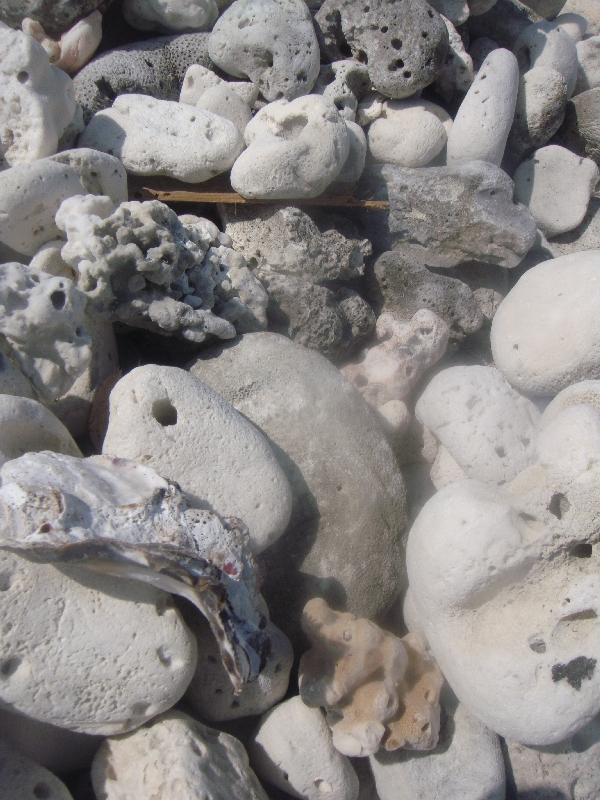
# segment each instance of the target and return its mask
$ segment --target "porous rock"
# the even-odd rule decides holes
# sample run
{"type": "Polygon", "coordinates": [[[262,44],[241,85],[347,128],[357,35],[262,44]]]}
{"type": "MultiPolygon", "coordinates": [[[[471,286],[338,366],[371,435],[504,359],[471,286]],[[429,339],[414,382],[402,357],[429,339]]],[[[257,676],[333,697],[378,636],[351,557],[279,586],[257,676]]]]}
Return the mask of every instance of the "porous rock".
{"type": "Polygon", "coordinates": [[[175,608],[167,603],[167,596],[150,586],[105,576],[92,576],[78,567],[65,566],[59,571],[54,566],[37,564],[13,554],[1,552],[3,592],[0,596],[5,633],[3,662],[2,700],[15,710],[35,719],[74,731],[106,735],[132,729],[174,704],[183,694],[193,675],[195,664],[195,642],[175,608]],[[44,607],[44,616],[39,615],[39,607],[44,607]]]}
{"type": "Polygon", "coordinates": [[[446,704],[439,746],[434,750],[424,753],[416,753],[404,751],[393,753],[380,752],[370,757],[369,761],[375,780],[377,795],[381,800],[412,800],[418,797],[429,798],[442,797],[446,800],[505,800],[505,772],[499,738],[483,725],[460,704],[446,704]]]}
{"type": "Polygon", "coordinates": [[[72,138],[81,128],[81,111],[77,105],[71,80],[63,71],[51,65],[46,52],[38,42],[20,31],[15,31],[0,22],[0,44],[2,55],[0,59],[0,73],[3,85],[2,102],[0,106],[0,165],[4,168],[17,164],[31,162],[57,152],[62,139],[70,133],[72,138]]]}
{"type": "Polygon", "coordinates": [[[430,381],[416,404],[415,413],[418,419],[436,438],[468,476],[492,483],[503,484],[515,477],[519,472],[535,460],[535,428],[540,415],[533,403],[513,389],[498,370],[492,367],[474,365],[450,367],[439,372],[430,381]]]}
{"type": "Polygon", "coordinates": [[[260,552],[274,542],[285,530],[291,514],[292,497],[288,481],[264,438],[231,406],[201,380],[178,368],[147,365],[133,370],[120,380],[111,392],[109,424],[103,446],[103,453],[135,460],[148,465],[162,475],[176,481],[195,504],[206,504],[223,516],[238,516],[248,525],[253,549],[260,552]]]}
{"type": "Polygon", "coordinates": [[[210,36],[209,51],[211,59],[225,72],[239,78],[248,78],[258,86],[263,97],[269,102],[283,98],[290,100],[310,92],[319,73],[319,49],[310,13],[302,0],[236,0],[222,15],[216,23],[210,36]]]}
{"type": "Polygon", "coordinates": [[[29,800],[29,798],[52,798],[52,800],[72,800],[72,796],[65,785],[53,774],[30,758],[20,752],[5,740],[0,740],[0,797],[4,800],[29,800]]]}
{"type": "Polygon", "coordinates": [[[42,450],[50,450],[76,456],[81,454],[80,450],[64,425],[44,406],[32,399],[0,394],[0,463],[16,458],[28,452],[36,452],[42,450]]]}
{"type": "Polygon", "coordinates": [[[600,108],[600,88],[595,88],[581,93],[571,99],[567,104],[564,123],[557,135],[558,142],[578,155],[590,158],[600,165],[600,134],[597,122],[600,108]]]}
{"type": "Polygon", "coordinates": [[[448,32],[440,15],[422,0],[404,0],[401,6],[381,0],[374,0],[366,5],[350,0],[325,0],[314,18],[327,55],[333,59],[346,57],[349,49],[354,58],[368,65],[369,73],[374,88],[388,97],[399,99],[410,96],[434,81],[441,69],[448,50],[448,32]]]}
{"type": "Polygon", "coordinates": [[[600,172],[595,162],[588,158],[581,158],[565,148],[555,145],[550,145],[538,150],[518,167],[514,174],[515,188],[515,199],[529,208],[537,223],[538,227],[546,236],[551,238],[575,229],[584,219],[592,194],[596,187],[600,172]]]}
{"type": "Polygon", "coordinates": [[[217,19],[219,12],[219,3],[215,0],[151,0],[126,0],[123,4],[123,16],[130,25],[138,30],[147,31],[155,30],[168,32],[172,31],[209,30],[217,19]]]}
{"type": "Polygon", "coordinates": [[[230,120],[199,108],[190,109],[187,105],[136,94],[117,97],[111,108],[95,113],[78,141],[81,145],[106,152],[119,158],[129,172],[138,175],[164,175],[186,182],[203,182],[230,168],[243,148],[241,133],[230,120]]]}
{"type": "Polygon", "coordinates": [[[596,288],[599,280],[600,250],[590,250],[564,256],[539,264],[526,272],[500,305],[492,323],[491,344],[495,363],[514,387],[527,394],[552,396],[576,381],[600,378],[600,332],[598,328],[598,296],[596,288]]]}
{"type": "Polygon", "coordinates": [[[248,147],[238,158],[232,168],[230,178],[232,187],[244,197],[275,200],[318,196],[340,173],[348,156],[350,146],[346,123],[335,107],[318,95],[308,95],[291,101],[281,100],[269,104],[259,111],[245,129],[244,137],[248,147]]]}
{"type": "Polygon", "coordinates": [[[74,78],[75,97],[83,110],[85,123],[89,121],[95,112],[110,107],[117,96],[123,94],[146,94],[156,99],[177,100],[185,73],[190,65],[195,64],[210,67],[212,63],[208,55],[208,33],[192,33],[160,37],[130,44],[102,53],[85,66],[74,78]]]}
{"type": "Polygon", "coordinates": [[[387,101],[383,104],[381,116],[370,125],[368,133],[368,141],[370,154],[376,161],[395,164],[405,167],[419,167],[428,165],[444,150],[452,123],[450,116],[440,106],[425,100],[407,100],[403,101],[387,101]]]}
{"type": "Polygon", "coordinates": [[[525,206],[513,204],[513,182],[499,167],[483,162],[468,162],[450,166],[413,169],[385,165],[373,170],[369,180],[376,180],[376,196],[389,198],[390,213],[378,223],[383,227],[377,231],[381,248],[390,250],[401,244],[411,244],[413,251],[424,265],[435,267],[452,267],[469,260],[478,261],[510,268],[518,265],[534,243],[537,229],[533,218],[525,206]],[[382,177],[384,181],[383,188],[379,182],[382,177]]]}
{"type": "Polygon", "coordinates": [[[310,597],[319,594],[335,606],[344,606],[355,615],[373,618],[390,604],[401,588],[401,532],[405,522],[404,485],[393,455],[376,418],[355,389],[323,357],[273,333],[248,334],[213,358],[202,358],[193,364],[192,373],[213,387],[262,430],[269,439],[291,483],[294,496],[292,519],[285,535],[258,559],[264,566],[265,581],[263,589],[275,621],[294,642],[298,638],[301,609],[310,597]]]}
{"type": "Polygon", "coordinates": [[[343,117],[349,121],[354,121],[359,102],[372,89],[367,66],[354,59],[345,59],[322,65],[317,81],[313,89],[313,93],[321,95],[335,106],[343,117]]]}
{"type": "Polygon", "coordinates": [[[371,755],[381,749],[391,751],[404,748],[411,750],[431,750],[437,745],[440,720],[439,698],[444,678],[426,651],[424,640],[415,634],[409,634],[401,639],[380,629],[371,621],[333,610],[319,597],[306,604],[302,619],[303,626],[312,646],[301,658],[299,666],[299,684],[302,701],[312,707],[325,707],[327,721],[331,728],[333,745],[341,753],[354,757],[371,755]]]}
{"type": "Polygon", "coordinates": [[[14,28],[20,28],[24,18],[28,17],[40,22],[48,33],[52,35],[59,35],[70,28],[76,22],[102,6],[107,5],[106,0],[3,0],[0,4],[0,20],[14,28]]]}
{"type": "Polygon", "coordinates": [[[321,800],[324,794],[337,800],[358,800],[359,782],[350,760],[337,751],[332,742],[331,734],[320,709],[308,707],[297,695],[280,704],[262,717],[249,745],[252,765],[262,780],[277,787],[293,797],[303,800],[321,800]]]}
{"type": "Polygon", "coordinates": [[[107,739],[97,752],[92,767],[92,782],[96,796],[111,800],[142,794],[147,797],[155,796],[170,800],[179,800],[201,796],[207,800],[267,800],[267,796],[249,765],[248,757],[241,742],[228,734],[210,728],[180,712],[171,712],[126,736],[107,739]]]}

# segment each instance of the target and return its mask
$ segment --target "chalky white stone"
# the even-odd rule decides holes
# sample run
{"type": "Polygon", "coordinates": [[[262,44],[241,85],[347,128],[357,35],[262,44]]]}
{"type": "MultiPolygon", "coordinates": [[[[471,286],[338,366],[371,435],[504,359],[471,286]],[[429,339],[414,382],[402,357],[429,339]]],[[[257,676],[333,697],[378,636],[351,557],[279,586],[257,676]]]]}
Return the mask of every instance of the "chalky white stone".
{"type": "Polygon", "coordinates": [[[569,97],[573,94],[577,82],[578,67],[576,43],[568,32],[546,20],[531,24],[522,30],[514,45],[514,51],[523,70],[535,67],[543,67],[553,69],[562,74],[565,79],[569,97]]]}
{"type": "Polygon", "coordinates": [[[550,145],[538,150],[518,167],[514,174],[515,190],[515,200],[527,206],[534,217],[540,230],[549,238],[555,237],[578,227],[585,217],[591,197],[600,176],[600,171],[594,161],[588,158],[581,158],[566,148],[556,145],[550,145]]]}
{"type": "Polygon", "coordinates": [[[284,531],[290,518],[292,499],[289,483],[266,440],[245,418],[206,384],[186,371],[172,367],[148,365],[134,369],[118,382],[111,393],[109,424],[103,447],[103,453],[139,461],[152,467],[160,474],[177,482],[192,502],[206,504],[223,516],[238,516],[248,525],[253,550],[258,553],[274,542],[284,531]]]}
{"type": "Polygon", "coordinates": [[[127,736],[106,739],[96,755],[92,767],[92,782],[96,796],[109,800],[122,800],[135,797],[159,797],[163,800],[182,800],[193,797],[208,800],[269,800],[248,763],[248,757],[241,742],[232,736],[210,728],[182,713],[170,712],[127,736]]]}
{"type": "Polygon", "coordinates": [[[575,93],[578,94],[587,90],[600,87],[600,35],[596,35],[577,43],[577,55],[579,68],[576,88],[575,93]]]}
{"type": "Polygon", "coordinates": [[[203,182],[229,169],[244,147],[241,134],[231,121],[204,110],[192,108],[188,105],[137,94],[119,95],[111,107],[94,115],[78,141],[81,146],[94,148],[118,157],[129,172],[138,175],[163,175],[187,182],[203,182]]]}
{"type": "Polygon", "coordinates": [[[301,800],[322,800],[323,796],[338,800],[357,800],[359,788],[358,778],[349,759],[334,748],[330,730],[320,709],[307,707],[300,697],[296,696],[280,704],[263,716],[249,746],[252,765],[261,779],[272,784],[292,796],[301,800]]]}
{"type": "Polygon", "coordinates": [[[337,110],[319,95],[308,95],[292,101],[280,100],[262,108],[246,127],[245,138],[248,148],[239,156],[231,171],[231,186],[244,197],[275,200],[318,196],[340,173],[348,156],[350,146],[346,123],[337,110]]]}
{"type": "Polygon", "coordinates": [[[383,104],[382,115],[371,124],[368,131],[369,151],[375,160],[386,163],[392,163],[407,167],[419,167],[428,165],[441,153],[447,143],[448,133],[452,126],[452,119],[442,107],[425,100],[387,101],[383,104]]]}
{"type": "Polygon", "coordinates": [[[219,13],[219,3],[215,0],[126,0],[123,4],[123,15],[125,19],[132,27],[144,31],[158,30],[168,32],[173,32],[195,30],[209,30],[216,20],[219,13]]]}
{"type": "Polygon", "coordinates": [[[502,160],[508,136],[513,123],[519,85],[519,72],[516,58],[510,51],[500,48],[492,51],[483,63],[460,107],[448,136],[448,164],[480,160],[499,165],[502,160]]]}
{"type": "Polygon", "coordinates": [[[600,378],[600,250],[589,250],[560,257],[537,265],[526,272],[501,303],[492,322],[491,343],[495,363],[514,387],[525,394],[545,396],[552,396],[576,381],[600,378]]]}
{"type": "Polygon", "coordinates": [[[81,452],[67,429],[46,407],[31,399],[0,394],[0,465],[6,461],[16,458],[28,452],[35,452],[43,450],[50,450],[74,456],[80,456],[81,452]]]}

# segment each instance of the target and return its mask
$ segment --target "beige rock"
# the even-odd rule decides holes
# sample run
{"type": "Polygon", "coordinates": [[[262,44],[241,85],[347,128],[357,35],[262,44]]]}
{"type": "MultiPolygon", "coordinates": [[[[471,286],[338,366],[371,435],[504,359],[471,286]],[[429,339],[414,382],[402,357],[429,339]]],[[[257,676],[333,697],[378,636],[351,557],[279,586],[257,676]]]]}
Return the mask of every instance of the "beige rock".
{"type": "Polygon", "coordinates": [[[60,36],[60,40],[54,40],[47,34],[39,21],[26,17],[22,23],[22,30],[39,42],[47,53],[51,64],[69,74],[73,74],[83,67],[92,58],[100,43],[102,36],[102,14],[96,10],[77,22],[60,36]]]}
{"type": "Polygon", "coordinates": [[[32,399],[0,394],[0,465],[5,461],[17,458],[27,452],[36,452],[42,450],[51,450],[75,456],[82,454],[65,426],[44,406],[32,399]]]}

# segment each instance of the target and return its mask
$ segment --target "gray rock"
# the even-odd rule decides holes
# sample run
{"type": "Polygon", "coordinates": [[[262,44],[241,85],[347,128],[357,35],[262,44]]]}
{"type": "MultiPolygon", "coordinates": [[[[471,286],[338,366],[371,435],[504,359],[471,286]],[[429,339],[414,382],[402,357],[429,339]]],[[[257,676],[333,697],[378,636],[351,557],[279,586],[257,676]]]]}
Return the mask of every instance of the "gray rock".
{"type": "Polygon", "coordinates": [[[371,80],[375,88],[386,96],[399,99],[410,96],[434,81],[442,69],[449,47],[448,31],[440,15],[423,0],[405,0],[400,4],[377,0],[373,0],[368,4],[354,0],[325,0],[314,19],[325,51],[333,60],[352,56],[368,66],[371,80]]]}
{"type": "Polygon", "coordinates": [[[266,434],[292,484],[294,499],[291,523],[282,538],[258,559],[264,574],[263,590],[275,623],[294,641],[300,634],[299,623],[302,607],[311,596],[323,596],[333,607],[346,609],[357,615],[373,618],[388,608],[403,587],[402,532],[406,518],[404,481],[375,414],[351,385],[321,356],[273,333],[247,334],[230,347],[208,352],[192,366],[192,373],[213,387],[266,434]]]}
{"type": "Polygon", "coordinates": [[[369,296],[379,313],[391,312],[403,319],[409,320],[418,310],[425,308],[433,311],[444,319],[457,335],[466,335],[476,332],[483,325],[483,315],[471,289],[463,281],[431,272],[414,258],[409,248],[400,248],[382,254],[376,261],[372,272],[369,276],[369,296]]]}
{"type": "Polygon", "coordinates": [[[389,198],[390,209],[387,219],[387,237],[385,214],[378,215],[377,239],[381,249],[393,249],[399,244],[409,243],[425,266],[448,268],[470,260],[511,268],[518,265],[533,245],[536,237],[536,223],[527,208],[513,203],[513,183],[507,174],[495,165],[476,161],[451,166],[411,169],[387,164],[373,167],[364,185],[374,187],[377,196],[389,198]]]}
{"type": "Polygon", "coordinates": [[[40,22],[48,34],[56,36],[69,29],[74,23],[97,9],[108,6],[112,0],[0,0],[0,20],[14,28],[20,28],[23,18],[29,17],[40,22]]]}
{"type": "Polygon", "coordinates": [[[535,13],[542,17],[549,18],[553,18],[558,15],[565,4],[566,0],[521,0],[521,2],[535,13]]]}
{"type": "Polygon", "coordinates": [[[567,105],[564,123],[558,134],[559,143],[579,155],[591,158],[600,166],[600,126],[598,122],[600,115],[600,88],[595,88],[577,95],[570,100],[567,105]]]}
{"type": "Polygon", "coordinates": [[[469,29],[473,39],[480,37],[488,37],[497,42],[499,46],[506,47],[511,50],[515,41],[523,29],[538,18],[534,12],[519,3],[512,0],[499,0],[484,14],[471,17],[469,21],[469,29]]]}
{"type": "Polygon", "coordinates": [[[103,53],[85,66],[74,78],[74,83],[76,99],[83,108],[84,119],[87,123],[95,112],[110,107],[119,94],[147,94],[157,99],[178,100],[182,82],[188,67],[195,63],[210,69],[212,63],[208,55],[208,33],[193,33],[180,35],[158,37],[134,43],[103,53]]]}
{"type": "Polygon", "coordinates": [[[213,28],[209,45],[210,56],[216,64],[228,73],[239,78],[248,78],[258,86],[264,98],[271,101],[283,98],[290,100],[309,93],[319,73],[319,48],[310,14],[303,0],[236,0],[222,15],[213,28]]]}
{"type": "Polygon", "coordinates": [[[50,798],[54,800],[73,800],[72,796],[65,785],[54,775],[34,761],[21,753],[6,741],[0,740],[0,800],[29,800],[29,798],[50,798]]]}

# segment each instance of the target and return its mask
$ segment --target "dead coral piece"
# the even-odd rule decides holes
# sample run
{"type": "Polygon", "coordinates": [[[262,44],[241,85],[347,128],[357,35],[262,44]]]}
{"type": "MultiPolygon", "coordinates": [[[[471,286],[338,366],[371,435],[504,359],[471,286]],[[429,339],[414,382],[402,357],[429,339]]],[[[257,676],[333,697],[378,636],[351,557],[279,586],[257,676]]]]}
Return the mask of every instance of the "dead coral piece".
{"type": "Polygon", "coordinates": [[[308,706],[324,706],[336,750],[352,757],[372,755],[381,748],[391,751],[403,748],[411,750],[431,750],[437,746],[440,724],[440,710],[439,699],[444,677],[427,652],[424,643],[418,634],[412,633],[400,639],[384,631],[367,619],[360,619],[351,614],[332,610],[322,598],[314,598],[307,603],[303,612],[302,625],[313,646],[301,657],[299,669],[300,696],[308,706]]]}

